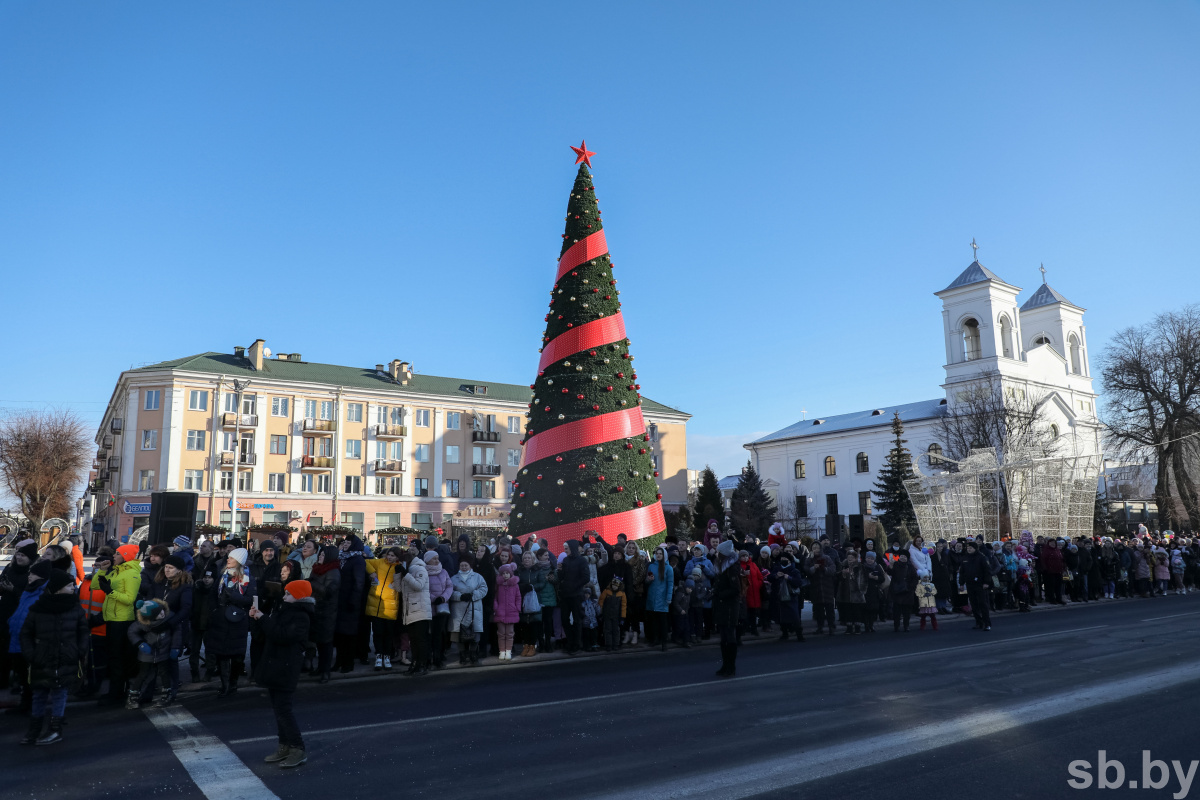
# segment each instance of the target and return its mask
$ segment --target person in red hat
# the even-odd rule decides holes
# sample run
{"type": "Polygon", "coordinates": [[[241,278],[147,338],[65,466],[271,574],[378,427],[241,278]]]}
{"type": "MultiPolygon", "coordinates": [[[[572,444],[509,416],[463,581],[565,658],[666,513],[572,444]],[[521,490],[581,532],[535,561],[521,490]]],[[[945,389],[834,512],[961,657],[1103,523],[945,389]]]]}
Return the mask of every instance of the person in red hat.
{"type": "Polygon", "coordinates": [[[267,689],[276,721],[278,737],[278,749],[263,760],[268,763],[276,763],[283,768],[293,768],[306,762],[305,746],[292,709],[293,698],[303,664],[305,643],[312,627],[315,608],[311,583],[306,580],[293,580],[284,587],[283,603],[277,603],[268,617],[255,608],[250,609],[250,615],[260,623],[265,641],[263,653],[255,675],[257,684],[267,689]]]}

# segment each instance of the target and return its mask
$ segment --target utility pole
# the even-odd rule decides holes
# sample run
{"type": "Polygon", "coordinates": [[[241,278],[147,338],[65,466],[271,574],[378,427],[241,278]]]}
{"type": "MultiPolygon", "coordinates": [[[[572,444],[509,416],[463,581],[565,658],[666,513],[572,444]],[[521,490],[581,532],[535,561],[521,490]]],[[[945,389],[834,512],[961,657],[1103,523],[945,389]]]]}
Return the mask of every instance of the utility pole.
{"type": "Polygon", "coordinates": [[[242,381],[234,380],[233,383],[236,401],[235,406],[235,427],[233,445],[233,459],[234,473],[231,488],[230,506],[231,510],[231,535],[237,538],[237,524],[238,520],[237,501],[238,484],[240,477],[240,424],[242,401],[242,393],[250,384],[249,380],[242,381]]]}

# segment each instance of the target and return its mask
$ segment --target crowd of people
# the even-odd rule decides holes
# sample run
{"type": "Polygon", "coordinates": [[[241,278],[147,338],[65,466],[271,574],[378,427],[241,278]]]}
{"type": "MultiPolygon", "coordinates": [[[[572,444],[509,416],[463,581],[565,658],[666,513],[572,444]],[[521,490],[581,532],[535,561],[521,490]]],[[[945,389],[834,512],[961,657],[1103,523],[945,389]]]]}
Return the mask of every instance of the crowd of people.
{"type": "Polygon", "coordinates": [[[234,698],[243,675],[268,690],[279,732],[279,747],[266,761],[290,768],[305,762],[304,744],[291,706],[302,673],[326,683],[334,673],[401,668],[414,678],[445,667],[450,657],[469,668],[493,653],[500,663],[560,650],[569,654],[636,647],[687,647],[716,637],[722,659],[717,676],[733,676],[742,637],[777,632],[780,641],[804,642],[803,604],[812,606],[812,634],[872,634],[877,623],[891,621],[894,633],[907,633],[916,615],[920,630],[937,631],[939,615],[970,614],[977,630],[990,631],[992,611],[1027,611],[1036,605],[1184,593],[1200,584],[1200,540],[1145,531],[1126,537],[1035,538],[1027,532],[1003,543],[964,538],[948,542],[794,539],[776,522],[765,542],[722,533],[714,519],[699,539],[685,543],[672,536],[646,551],[642,542],[586,535],[553,552],[545,539],[444,540],[432,535],[373,550],[356,535],[323,542],[312,536],[293,544],[285,532],[257,541],[180,539],[141,552],[135,544],[99,548],[89,574],[76,540],[39,549],[32,539],[18,543],[13,559],[0,575],[0,678],[20,700],[14,712],[31,716],[22,745],[60,742],[68,693],[127,710],[175,703],[185,660],[193,683],[218,682],[217,697],[234,698]]]}

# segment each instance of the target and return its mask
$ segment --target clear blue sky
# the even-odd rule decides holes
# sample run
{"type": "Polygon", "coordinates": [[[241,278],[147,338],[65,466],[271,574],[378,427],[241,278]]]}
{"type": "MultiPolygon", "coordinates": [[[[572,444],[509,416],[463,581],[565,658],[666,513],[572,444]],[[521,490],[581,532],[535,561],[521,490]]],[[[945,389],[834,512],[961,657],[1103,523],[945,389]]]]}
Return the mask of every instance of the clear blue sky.
{"type": "Polygon", "coordinates": [[[1195,3],[302,3],[51,3],[9,0],[0,6],[0,263],[6,299],[0,407],[64,404],[95,420],[122,368],[265,339],[276,352],[302,352],[307,360],[369,365],[402,356],[423,372],[526,384],[532,378],[573,167],[569,145],[587,137],[644,393],[692,413],[690,464],[731,472],[745,459],[740,443],[799,419],[937,396],[944,354],[937,292],[970,262],[973,236],[984,264],[1031,292],[1044,261],[1051,285],[1086,309],[1093,364],[1113,330],[1198,298],[1200,7],[1195,3]]]}

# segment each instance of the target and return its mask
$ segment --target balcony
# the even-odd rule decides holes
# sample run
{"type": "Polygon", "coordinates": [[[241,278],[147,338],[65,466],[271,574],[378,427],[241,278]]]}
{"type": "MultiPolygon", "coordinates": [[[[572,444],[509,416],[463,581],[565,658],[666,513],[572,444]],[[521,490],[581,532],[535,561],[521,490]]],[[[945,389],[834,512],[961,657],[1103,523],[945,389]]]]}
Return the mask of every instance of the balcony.
{"type": "Polygon", "coordinates": [[[258,454],[251,452],[238,452],[238,461],[239,467],[246,468],[252,467],[257,464],[256,455],[258,454]]]}
{"type": "Polygon", "coordinates": [[[107,481],[110,476],[110,471],[107,469],[101,469],[98,474],[98,479],[102,481],[107,481]]]}
{"type": "Polygon", "coordinates": [[[100,462],[104,462],[108,455],[108,451],[105,447],[100,447],[97,451],[96,457],[96,461],[100,462]]]}
{"type": "Polygon", "coordinates": [[[375,434],[377,439],[397,439],[402,438],[408,435],[407,427],[403,425],[378,424],[374,426],[375,434]]]}
{"type": "Polygon", "coordinates": [[[258,416],[255,414],[239,414],[232,412],[223,412],[221,419],[221,426],[226,429],[239,428],[253,428],[258,426],[258,416]]]}
{"type": "Polygon", "coordinates": [[[336,429],[336,422],[332,420],[315,419],[305,418],[302,424],[302,432],[306,434],[315,434],[320,435],[333,433],[336,429]]]}
{"type": "Polygon", "coordinates": [[[377,475],[396,474],[405,471],[406,467],[406,462],[401,460],[396,460],[376,459],[374,462],[374,470],[377,475]]]}
{"type": "Polygon", "coordinates": [[[110,430],[112,435],[119,435],[123,433],[123,418],[115,418],[110,421],[110,430]]]}
{"type": "Polygon", "coordinates": [[[335,464],[335,460],[333,457],[321,456],[307,456],[301,456],[300,467],[302,471],[311,472],[322,472],[333,471],[335,464]]]}
{"type": "Polygon", "coordinates": [[[497,476],[501,474],[501,468],[499,465],[477,464],[472,464],[472,475],[497,476]]]}
{"type": "Polygon", "coordinates": [[[472,442],[500,442],[500,431],[490,431],[472,430],[472,442]]]}
{"type": "Polygon", "coordinates": [[[120,457],[116,456],[112,456],[107,459],[107,465],[109,470],[114,472],[119,470],[120,466],[120,457]]]}
{"type": "Polygon", "coordinates": [[[105,434],[102,438],[101,446],[107,449],[113,447],[113,436],[110,434],[105,434]]]}

